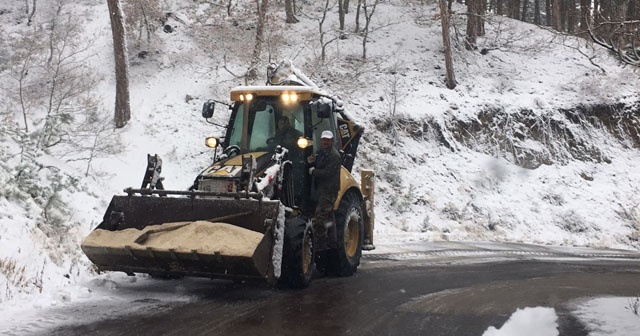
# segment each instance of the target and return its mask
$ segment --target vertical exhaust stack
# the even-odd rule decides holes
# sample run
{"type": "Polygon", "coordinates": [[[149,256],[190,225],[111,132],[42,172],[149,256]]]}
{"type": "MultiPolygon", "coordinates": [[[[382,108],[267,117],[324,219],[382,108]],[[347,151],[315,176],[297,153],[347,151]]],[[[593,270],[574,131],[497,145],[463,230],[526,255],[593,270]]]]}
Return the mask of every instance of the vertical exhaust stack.
{"type": "Polygon", "coordinates": [[[375,218],[374,209],[375,174],[373,170],[363,169],[361,172],[361,185],[363,196],[364,208],[364,235],[363,250],[374,250],[375,248],[373,243],[375,218]]]}

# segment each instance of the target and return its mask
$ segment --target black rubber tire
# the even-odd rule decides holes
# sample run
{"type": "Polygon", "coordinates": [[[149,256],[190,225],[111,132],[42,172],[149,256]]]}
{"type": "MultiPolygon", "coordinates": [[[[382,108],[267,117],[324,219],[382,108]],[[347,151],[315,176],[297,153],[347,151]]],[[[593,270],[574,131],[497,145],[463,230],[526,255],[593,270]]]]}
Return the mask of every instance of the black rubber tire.
{"type": "Polygon", "coordinates": [[[360,197],[354,192],[348,192],[343,197],[336,213],[337,249],[328,252],[325,259],[326,265],[323,265],[326,274],[341,276],[351,276],[356,272],[359,265],[362,254],[364,227],[362,205],[360,197]]]}
{"type": "Polygon", "coordinates": [[[291,164],[285,164],[283,168],[284,169],[282,185],[282,189],[277,191],[277,198],[287,207],[294,208],[295,204],[294,183],[292,175],[292,168],[291,164]]]}
{"type": "Polygon", "coordinates": [[[308,287],[311,281],[314,267],[315,257],[315,252],[313,235],[310,221],[303,216],[288,218],[285,224],[283,255],[281,271],[281,276],[279,280],[279,287],[286,287],[296,289],[300,289],[308,287]]]}

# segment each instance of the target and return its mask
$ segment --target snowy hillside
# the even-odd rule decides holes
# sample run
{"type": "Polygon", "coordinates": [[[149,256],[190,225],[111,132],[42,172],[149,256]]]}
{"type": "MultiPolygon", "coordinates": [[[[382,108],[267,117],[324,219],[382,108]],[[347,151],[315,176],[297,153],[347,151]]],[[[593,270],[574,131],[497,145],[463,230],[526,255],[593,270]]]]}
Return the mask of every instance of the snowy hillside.
{"type": "MultiPolygon", "coordinates": [[[[321,62],[318,23],[323,11],[318,1],[305,1],[299,24],[284,24],[284,10],[271,8],[260,70],[271,61],[290,59],[323,89],[341,97],[349,111],[366,129],[354,170],[369,168],[376,170],[375,238],[378,243],[414,240],[487,240],[559,245],[638,249],[640,234],[640,180],[637,130],[640,84],[637,69],[625,67],[605,51],[577,38],[558,35],[532,25],[501,17],[491,17],[478,50],[468,51],[455,42],[454,66],[458,85],[453,91],[446,88],[439,10],[431,1],[382,1],[373,17],[367,45],[367,60],[362,60],[362,38],[352,33],[327,45],[327,58],[321,62]]],[[[65,300],[65,287],[81,283],[95,275],[78,247],[83,237],[99,223],[111,196],[142,181],[147,153],[160,155],[164,162],[163,173],[166,189],[187,189],[198,172],[211,161],[212,153],[204,145],[205,136],[222,135],[222,128],[207,124],[201,117],[200,107],[208,99],[228,100],[228,89],[245,83],[234,75],[245,73],[256,33],[249,1],[238,1],[230,17],[213,2],[166,1],[168,34],[158,28],[149,45],[129,46],[132,119],[124,129],[106,132],[104,139],[122,147],[92,160],[67,161],[54,150],[23,155],[27,139],[15,95],[18,85],[14,71],[20,63],[1,64],[0,188],[0,303],[35,293],[53,293],[55,300],[65,300]]],[[[78,58],[97,82],[91,92],[105,113],[112,113],[115,90],[110,25],[105,1],[70,2],[65,8],[82,27],[80,42],[89,43],[78,58]]],[[[0,23],[6,31],[2,59],[7,61],[27,29],[19,2],[0,5],[0,23]]],[[[323,27],[329,36],[336,36],[337,10],[332,8],[323,27]]],[[[36,15],[36,27],[48,25],[50,12],[44,10],[36,15]]],[[[29,125],[42,125],[42,111],[34,111],[29,125]]],[[[464,31],[464,15],[454,15],[456,29],[464,31]]],[[[347,30],[354,28],[354,13],[347,14],[347,30]]],[[[228,114],[218,110],[214,118],[222,124],[228,114]]],[[[265,83],[262,77],[253,84],[265,83]]]]}

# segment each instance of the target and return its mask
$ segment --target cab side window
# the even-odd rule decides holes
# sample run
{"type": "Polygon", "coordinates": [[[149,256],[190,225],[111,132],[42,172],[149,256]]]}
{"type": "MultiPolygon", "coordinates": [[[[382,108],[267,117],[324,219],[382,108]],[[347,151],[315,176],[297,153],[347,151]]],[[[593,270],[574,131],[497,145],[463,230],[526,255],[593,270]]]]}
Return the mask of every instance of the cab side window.
{"type": "Polygon", "coordinates": [[[260,148],[264,148],[267,142],[267,139],[272,138],[275,134],[276,125],[274,109],[272,105],[268,104],[263,109],[255,111],[255,117],[252,124],[251,137],[249,146],[251,150],[256,150],[260,148]]]}

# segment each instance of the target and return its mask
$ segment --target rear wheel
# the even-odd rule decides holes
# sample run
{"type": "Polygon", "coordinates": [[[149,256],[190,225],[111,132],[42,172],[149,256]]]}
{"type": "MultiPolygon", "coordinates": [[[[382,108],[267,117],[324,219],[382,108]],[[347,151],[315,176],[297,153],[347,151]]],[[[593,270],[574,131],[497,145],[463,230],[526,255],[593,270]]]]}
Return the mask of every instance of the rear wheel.
{"type": "Polygon", "coordinates": [[[325,259],[321,263],[321,269],[324,273],[341,276],[350,276],[355,273],[359,265],[362,252],[363,238],[363,230],[364,226],[363,219],[362,207],[360,199],[356,193],[350,192],[343,196],[336,214],[337,246],[335,250],[326,251],[326,255],[321,255],[319,259],[325,259]]]}
{"type": "Polygon", "coordinates": [[[282,265],[282,271],[279,283],[280,286],[299,289],[308,287],[311,281],[314,265],[315,252],[314,247],[312,231],[310,222],[301,217],[296,217],[286,220],[285,235],[282,265]]]}

